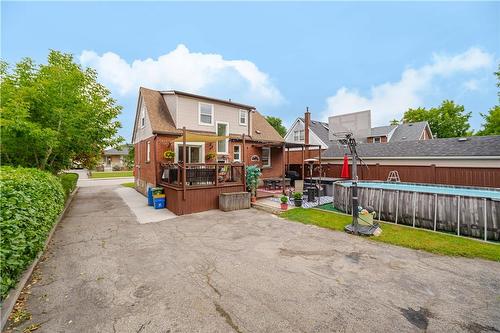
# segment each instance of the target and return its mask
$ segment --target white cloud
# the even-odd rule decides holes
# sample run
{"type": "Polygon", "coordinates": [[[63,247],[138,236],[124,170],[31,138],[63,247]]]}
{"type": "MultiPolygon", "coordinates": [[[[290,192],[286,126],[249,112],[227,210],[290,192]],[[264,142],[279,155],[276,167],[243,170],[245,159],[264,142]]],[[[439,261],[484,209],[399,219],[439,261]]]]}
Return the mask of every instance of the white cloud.
{"type": "Polygon", "coordinates": [[[472,80],[465,81],[463,84],[464,88],[469,91],[475,91],[479,90],[479,86],[480,84],[479,80],[475,79],[470,79],[472,80]]]}
{"type": "Polygon", "coordinates": [[[174,50],[155,59],[135,60],[129,63],[114,52],[109,52],[99,55],[93,51],[83,51],[80,57],[81,64],[95,68],[101,81],[112,89],[122,95],[136,94],[140,86],[161,90],[176,89],[194,93],[217,94],[224,94],[220,98],[242,99],[252,103],[278,104],[284,101],[280,92],[273,84],[267,74],[259,70],[255,64],[247,60],[226,60],[221,55],[190,52],[185,45],[179,44],[174,50]]]}
{"type": "MultiPolygon", "coordinates": [[[[327,98],[327,108],[322,115],[325,120],[332,115],[343,114],[368,109],[372,110],[372,125],[379,125],[387,124],[389,120],[395,118],[400,119],[405,111],[409,108],[423,105],[425,93],[433,89],[433,82],[439,78],[446,78],[452,75],[472,72],[492,66],[494,59],[492,55],[477,48],[471,48],[465,52],[454,56],[433,55],[432,63],[416,69],[410,68],[404,70],[399,81],[395,82],[389,82],[373,86],[367,96],[362,95],[358,90],[344,87],[337,90],[336,94],[327,98]]],[[[470,82],[470,88],[475,87],[470,82]]]]}

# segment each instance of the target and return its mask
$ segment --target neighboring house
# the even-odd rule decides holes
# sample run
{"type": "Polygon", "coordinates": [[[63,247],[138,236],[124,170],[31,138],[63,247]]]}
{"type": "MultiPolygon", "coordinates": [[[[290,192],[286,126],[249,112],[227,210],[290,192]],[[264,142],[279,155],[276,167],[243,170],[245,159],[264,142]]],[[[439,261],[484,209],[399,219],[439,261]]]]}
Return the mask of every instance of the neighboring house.
{"type": "Polygon", "coordinates": [[[214,98],[174,90],[162,91],[140,88],[132,142],[135,147],[135,165],[134,172],[137,190],[145,194],[148,187],[163,186],[167,195],[167,207],[178,215],[217,208],[219,193],[245,191],[244,165],[258,165],[262,170],[263,178],[281,177],[284,171],[283,148],[284,140],[257,110],[252,106],[214,98]],[[164,158],[164,151],[172,151],[176,155],[171,161],[164,158]],[[184,173],[184,148],[186,157],[186,172],[184,173]]]}
{"type": "Polygon", "coordinates": [[[102,154],[102,164],[105,170],[112,170],[113,166],[117,166],[121,168],[125,167],[125,161],[126,157],[129,153],[129,146],[125,145],[119,149],[112,148],[104,150],[102,154]]]}
{"type": "Polygon", "coordinates": [[[369,143],[382,143],[402,141],[408,141],[423,140],[434,139],[428,122],[424,121],[423,122],[407,123],[400,124],[396,125],[382,126],[376,127],[371,128],[371,134],[367,137],[366,142],[369,143]]]}
{"type": "MultiPolygon", "coordinates": [[[[358,167],[358,175],[360,179],[371,180],[387,180],[389,172],[394,170],[398,171],[401,181],[411,182],[492,187],[500,187],[500,136],[491,136],[477,137],[449,138],[427,140],[403,141],[391,141],[385,144],[358,143],[357,150],[359,155],[367,165],[358,167]]],[[[336,178],[340,177],[343,159],[346,150],[333,143],[322,155],[323,168],[327,176],[336,178]]]]}

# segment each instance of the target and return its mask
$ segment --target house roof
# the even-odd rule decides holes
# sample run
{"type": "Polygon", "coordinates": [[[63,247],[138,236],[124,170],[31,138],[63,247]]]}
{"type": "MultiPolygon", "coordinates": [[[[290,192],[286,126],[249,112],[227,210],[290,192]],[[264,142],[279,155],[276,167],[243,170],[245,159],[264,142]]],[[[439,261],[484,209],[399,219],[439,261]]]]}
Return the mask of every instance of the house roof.
{"type": "Polygon", "coordinates": [[[232,100],[226,100],[195,94],[181,91],[177,90],[168,90],[166,91],[162,91],[159,93],[166,94],[171,93],[184,96],[191,97],[198,99],[203,99],[215,102],[232,106],[234,106],[246,109],[255,109],[255,107],[253,106],[248,105],[231,101],[232,100]]]}
{"type": "Polygon", "coordinates": [[[372,127],[371,130],[371,136],[375,137],[380,136],[388,136],[392,130],[398,126],[396,125],[387,125],[389,126],[384,126],[372,127]]]}
{"type": "Polygon", "coordinates": [[[398,125],[393,134],[390,141],[408,141],[419,140],[423,132],[428,125],[428,121],[421,121],[423,122],[405,123],[398,125]]]}
{"type": "MultiPolygon", "coordinates": [[[[329,139],[329,127],[328,123],[323,122],[314,120],[311,120],[309,126],[310,130],[317,136],[319,137],[321,141],[327,145],[328,145],[329,139]]],[[[304,123],[305,123],[305,119],[302,117],[298,118],[304,123]]]]}
{"type": "Polygon", "coordinates": [[[106,149],[103,151],[103,155],[109,156],[112,155],[128,155],[129,151],[129,149],[128,145],[125,145],[119,149],[113,148],[106,149]]]}
{"type": "Polygon", "coordinates": [[[146,106],[153,133],[165,133],[180,134],[183,132],[177,129],[174,122],[171,114],[164,99],[159,91],[148,89],[141,86],[140,93],[146,106]]]}
{"type": "MultiPolygon", "coordinates": [[[[376,158],[418,157],[466,157],[495,156],[500,157],[500,136],[493,136],[458,138],[448,138],[428,140],[400,141],[393,141],[386,143],[359,143],[357,146],[357,152],[361,158],[371,157],[376,158]]],[[[336,144],[331,144],[329,148],[324,152],[323,157],[328,158],[344,157],[344,150],[336,144]]]]}
{"type": "Polygon", "coordinates": [[[238,107],[243,107],[252,110],[251,120],[252,120],[251,126],[252,132],[249,139],[259,141],[266,141],[283,142],[284,140],[259,112],[252,106],[226,101],[204,96],[187,93],[174,90],[165,92],[162,92],[141,87],[140,92],[146,106],[153,133],[158,134],[167,134],[182,135],[182,130],[176,128],[173,118],[161,93],[173,93],[196,98],[201,98],[214,101],[225,104],[238,107]]]}

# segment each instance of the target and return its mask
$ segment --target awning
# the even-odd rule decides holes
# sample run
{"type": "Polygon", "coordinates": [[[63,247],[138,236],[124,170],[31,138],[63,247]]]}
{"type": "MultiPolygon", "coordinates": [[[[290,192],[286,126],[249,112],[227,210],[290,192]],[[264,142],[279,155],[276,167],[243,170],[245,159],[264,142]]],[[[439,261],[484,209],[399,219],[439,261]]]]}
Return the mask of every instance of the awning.
{"type": "MultiPolygon", "coordinates": [[[[230,137],[228,136],[219,136],[207,134],[203,134],[191,133],[187,132],[189,133],[186,133],[186,142],[215,142],[227,139],[230,137]]],[[[180,136],[173,141],[175,142],[183,142],[183,136],[180,136]]]]}

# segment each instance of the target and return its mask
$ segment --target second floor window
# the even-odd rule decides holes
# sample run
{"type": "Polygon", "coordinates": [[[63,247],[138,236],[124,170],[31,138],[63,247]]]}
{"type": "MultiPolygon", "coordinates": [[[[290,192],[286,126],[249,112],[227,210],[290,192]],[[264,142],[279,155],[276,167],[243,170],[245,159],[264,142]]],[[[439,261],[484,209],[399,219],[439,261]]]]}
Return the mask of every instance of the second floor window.
{"type": "Polygon", "coordinates": [[[304,139],[304,130],[298,130],[294,131],[294,141],[298,142],[299,141],[303,141],[304,139]]]}
{"type": "Polygon", "coordinates": [[[375,137],[374,140],[375,143],[380,143],[381,142],[381,138],[379,137],[375,137]]]}
{"type": "Polygon", "coordinates": [[[213,112],[213,105],[211,104],[199,103],[199,124],[202,125],[213,125],[213,117],[214,119],[213,112]]]}
{"type": "Polygon", "coordinates": [[[246,110],[240,110],[239,113],[239,124],[242,125],[247,125],[247,120],[248,114],[246,110]]]}

